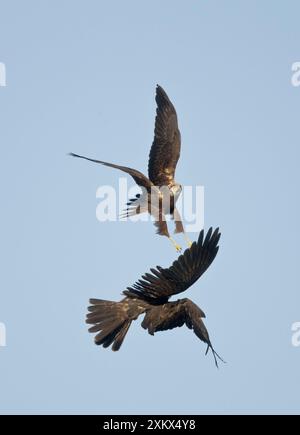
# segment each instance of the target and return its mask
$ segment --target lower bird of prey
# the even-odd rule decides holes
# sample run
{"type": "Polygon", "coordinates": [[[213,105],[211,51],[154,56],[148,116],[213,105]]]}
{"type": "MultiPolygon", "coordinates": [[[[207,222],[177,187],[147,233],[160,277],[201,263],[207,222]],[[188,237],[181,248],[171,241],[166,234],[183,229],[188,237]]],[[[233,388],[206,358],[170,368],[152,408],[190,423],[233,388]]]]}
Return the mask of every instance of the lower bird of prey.
{"type": "Polygon", "coordinates": [[[181,248],[170,235],[166,221],[166,215],[170,215],[175,223],[175,233],[183,233],[189,246],[192,245],[185,232],[180,214],[176,206],[176,202],[182,190],[182,186],[176,182],[174,178],[176,166],[180,155],[181,141],[181,136],[179,131],[176,111],[172,103],[161,86],[157,85],[156,90],[156,100],[157,106],[155,123],[154,138],[149,157],[148,170],[148,177],[137,170],[127,167],[89,158],[78,154],[70,153],[72,156],[84,159],[107,166],[118,169],[132,176],[137,185],[141,187],[142,193],[131,199],[127,204],[127,208],[123,217],[127,217],[146,212],[148,212],[153,216],[157,230],[157,234],[167,236],[173,243],[178,252],[181,248]]]}
{"type": "Polygon", "coordinates": [[[119,350],[132,321],[137,319],[140,315],[145,314],[141,326],[153,336],[155,332],[171,329],[185,325],[195,333],[198,338],[207,344],[206,354],[211,348],[216,366],[218,367],[217,357],[223,361],[214,349],[211,343],[208,332],[202,320],[205,316],[204,312],[190,300],[186,298],[170,302],[170,297],[186,290],[199,279],[212,263],[218,252],[218,245],[220,234],[218,227],[214,232],[210,227],[204,239],[204,230],[201,231],[197,242],[193,243],[169,268],[156,267],[151,269],[151,273],[147,273],[131,287],[127,287],[123,293],[125,297],[119,302],[96,299],[90,299],[91,304],[88,308],[86,323],[94,325],[89,328],[89,332],[96,333],[95,343],[106,348],[112,345],[112,350],[119,350]]]}

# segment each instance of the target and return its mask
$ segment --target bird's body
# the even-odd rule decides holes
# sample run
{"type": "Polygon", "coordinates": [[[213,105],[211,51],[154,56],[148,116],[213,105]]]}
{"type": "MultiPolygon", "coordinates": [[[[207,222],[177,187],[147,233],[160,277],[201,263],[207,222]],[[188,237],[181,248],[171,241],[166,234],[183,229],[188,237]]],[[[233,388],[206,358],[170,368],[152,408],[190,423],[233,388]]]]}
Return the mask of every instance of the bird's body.
{"type": "Polygon", "coordinates": [[[146,212],[150,213],[154,218],[155,224],[159,235],[167,236],[174,244],[177,250],[181,249],[170,236],[166,220],[166,215],[171,215],[175,222],[175,233],[184,233],[189,245],[191,244],[185,234],[180,214],[176,208],[176,202],[181,192],[182,188],[180,184],[175,181],[175,170],[180,155],[181,141],[181,137],[178,125],[176,110],[162,87],[157,86],[156,91],[156,100],[157,106],[155,123],[154,138],[149,157],[148,170],[148,176],[132,168],[118,165],[82,156],[77,154],[71,153],[72,156],[81,158],[120,170],[131,175],[134,180],[142,190],[142,194],[137,197],[129,200],[128,206],[123,216],[127,217],[146,212]]]}
{"type": "Polygon", "coordinates": [[[200,233],[198,241],[193,243],[169,268],[165,269],[158,266],[149,273],[144,274],[132,287],[128,287],[123,293],[125,297],[119,302],[94,299],[90,300],[91,305],[88,309],[87,323],[92,325],[88,331],[96,332],[95,343],[104,347],[112,346],[113,351],[119,350],[132,321],[137,319],[141,314],[145,315],[141,325],[152,335],[156,332],[171,329],[185,325],[190,329],[203,341],[207,344],[207,348],[212,350],[216,364],[218,355],[213,348],[206,328],[202,320],[205,316],[204,312],[190,300],[186,298],[175,301],[169,301],[170,297],[184,291],[200,278],[213,261],[218,251],[218,243],[220,234],[217,228],[213,233],[211,227],[205,238],[203,229],[200,233]]]}

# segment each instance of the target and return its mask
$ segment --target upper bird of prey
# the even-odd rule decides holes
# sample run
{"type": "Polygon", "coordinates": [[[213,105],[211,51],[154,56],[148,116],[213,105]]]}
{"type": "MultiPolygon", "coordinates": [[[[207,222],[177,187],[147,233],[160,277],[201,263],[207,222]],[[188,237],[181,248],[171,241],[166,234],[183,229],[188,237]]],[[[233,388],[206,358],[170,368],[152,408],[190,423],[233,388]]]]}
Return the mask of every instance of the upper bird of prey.
{"type": "Polygon", "coordinates": [[[146,314],[141,325],[152,335],[156,332],[180,327],[184,324],[196,334],[198,338],[207,344],[206,354],[210,348],[213,354],[216,366],[218,366],[217,358],[221,359],[212,346],[208,332],[202,320],[205,316],[204,312],[190,300],[186,298],[172,302],[168,301],[170,297],[186,290],[199,279],[212,263],[218,251],[218,243],[221,235],[218,228],[213,232],[211,227],[204,238],[204,230],[201,231],[197,242],[193,243],[169,268],[156,267],[151,269],[151,273],[144,274],[132,287],[128,287],[123,293],[125,297],[119,302],[95,299],[90,299],[91,306],[89,306],[86,322],[93,325],[89,328],[89,332],[98,333],[95,337],[95,343],[104,347],[112,346],[113,351],[119,350],[132,321],[137,319],[142,314],[146,314]]]}
{"type": "Polygon", "coordinates": [[[183,232],[189,245],[192,245],[185,233],[180,215],[175,205],[183,187],[174,180],[176,166],[180,155],[181,141],[181,136],[179,131],[176,111],[172,103],[161,86],[157,85],[156,90],[156,100],[157,106],[155,123],[154,138],[149,157],[148,170],[148,177],[137,170],[131,168],[93,159],[76,154],[70,153],[72,156],[81,158],[117,169],[130,174],[138,186],[142,187],[142,194],[135,197],[129,200],[124,216],[131,216],[145,212],[149,212],[154,218],[158,234],[166,236],[171,240],[177,250],[181,250],[180,246],[170,237],[165,217],[169,213],[175,221],[175,233],[179,233],[183,232]]]}

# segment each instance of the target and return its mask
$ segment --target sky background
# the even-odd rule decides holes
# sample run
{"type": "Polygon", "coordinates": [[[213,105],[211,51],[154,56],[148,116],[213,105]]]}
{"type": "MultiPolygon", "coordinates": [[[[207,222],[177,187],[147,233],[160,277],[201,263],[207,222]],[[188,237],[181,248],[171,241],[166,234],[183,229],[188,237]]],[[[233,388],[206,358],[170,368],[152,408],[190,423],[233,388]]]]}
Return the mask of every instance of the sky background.
{"type": "Polygon", "coordinates": [[[271,0],[223,1],[136,0],[118,1],[12,1],[0,1],[0,62],[5,62],[7,87],[0,87],[0,163],[1,227],[0,321],[7,326],[7,347],[0,347],[0,413],[196,413],[255,413],[300,412],[300,347],[292,347],[291,325],[300,320],[299,274],[299,158],[299,131],[300,89],[291,85],[292,63],[300,60],[299,1],[275,2],[271,0]],[[133,167],[146,172],[149,149],[153,139],[156,82],[163,85],[176,107],[182,136],[182,151],[176,177],[183,185],[205,185],[205,228],[219,226],[222,233],[219,254],[210,269],[183,297],[189,297],[205,311],[207,325],[214,346],[228,363],[216,370],[211,353],[205,357],[205,346],[187,327],[150,336],[135,322],[131,327],[119,353],[95,346],[84,322],[89,297],[118,300],[122,291],[151,267],[158,264],[167,267],[175,260],[177,254],[165,237],[154,236],[155,230],[151,223],[98,222],[95,215],[97,203],[96,190],[102,183],[118,187],[119,172],[65,156],[71,151],[133,167]]]}

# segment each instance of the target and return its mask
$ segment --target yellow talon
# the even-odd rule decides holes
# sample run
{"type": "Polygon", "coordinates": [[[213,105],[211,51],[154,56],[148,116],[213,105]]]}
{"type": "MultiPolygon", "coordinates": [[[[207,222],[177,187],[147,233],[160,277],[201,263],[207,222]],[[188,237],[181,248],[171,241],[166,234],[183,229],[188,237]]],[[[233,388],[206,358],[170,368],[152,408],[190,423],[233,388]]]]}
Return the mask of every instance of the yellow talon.
{"type": "Polygon", "coordinates": [[[170,240],[173,244],[177,252],[181,252],[182,249],[181,246],[176,243],[175,240],[170,237],[169,238],[170,240]]]}
{"type": "Polygon", "coordinates": [[[181,252],[182,248],[181,246],[175,243],[175,248],[177,252],[181,252]]]}

